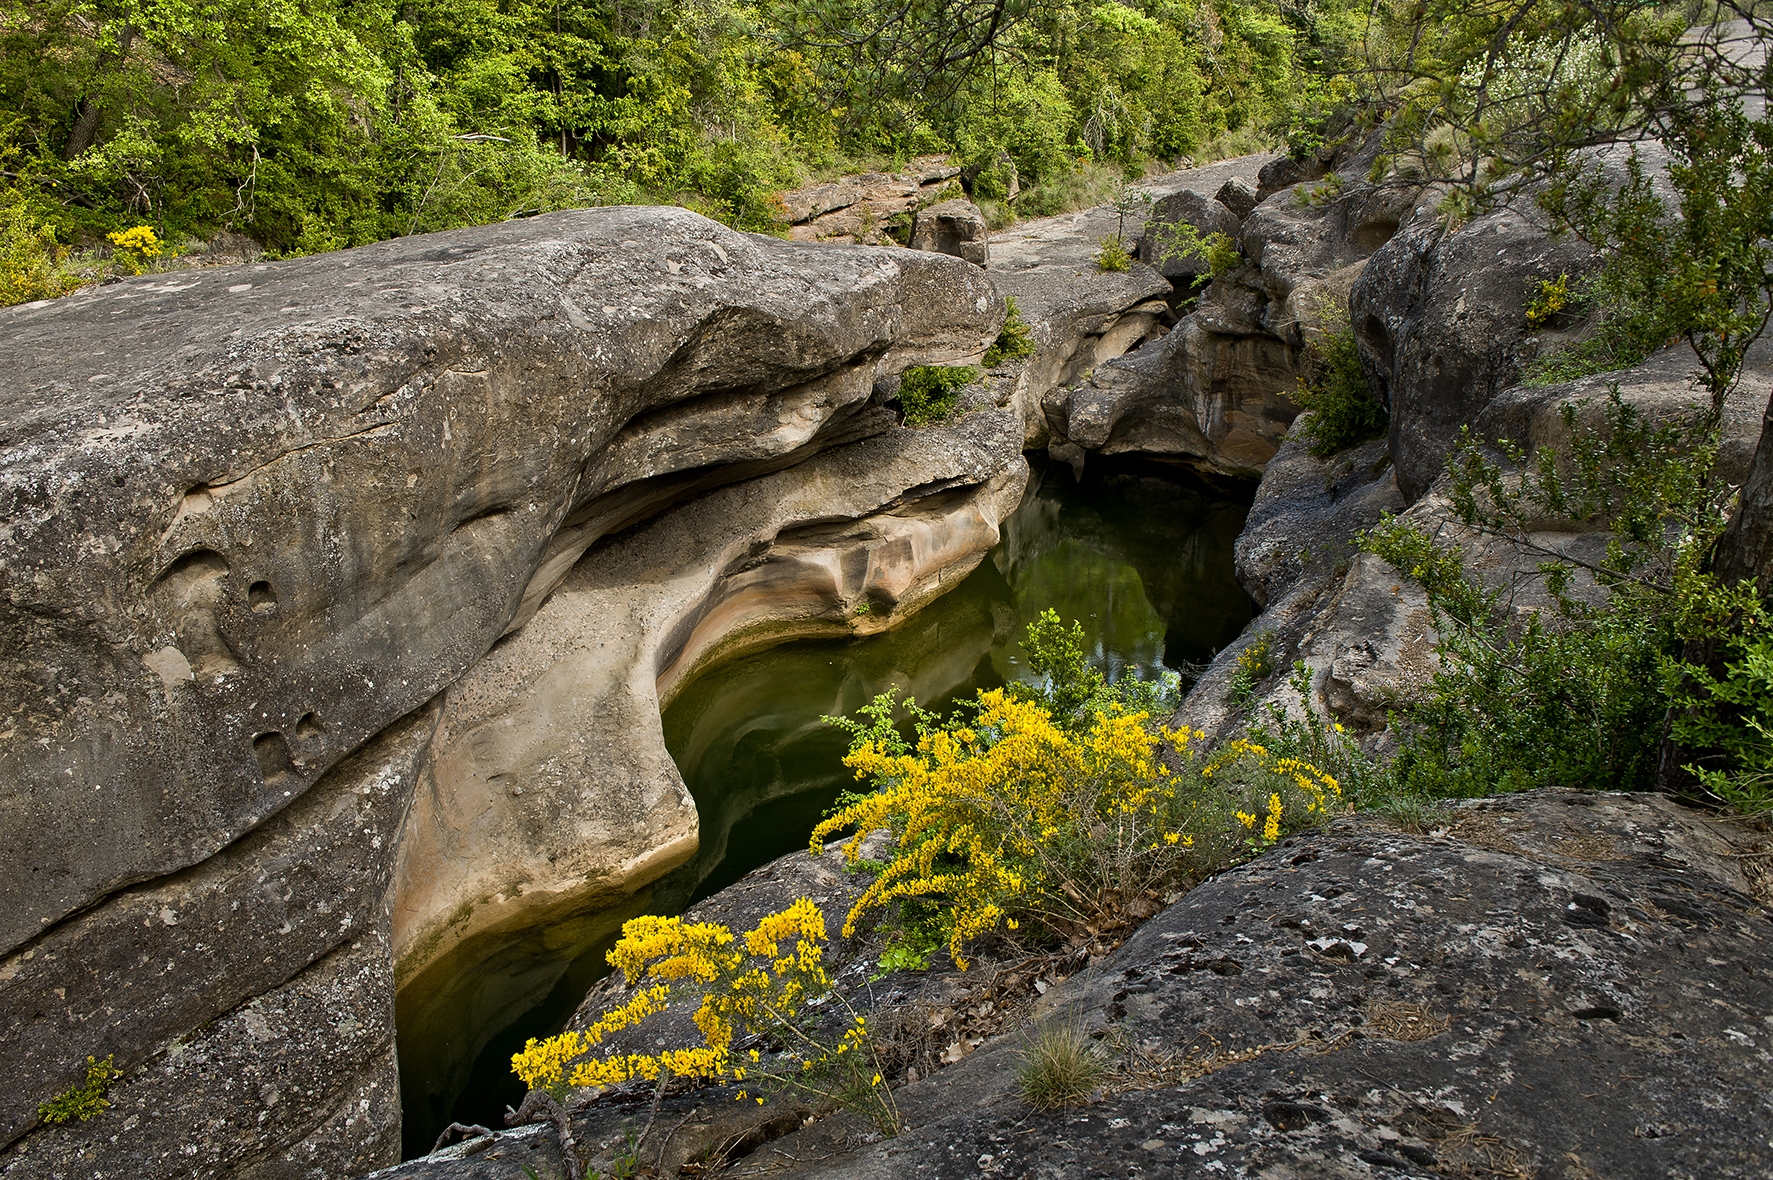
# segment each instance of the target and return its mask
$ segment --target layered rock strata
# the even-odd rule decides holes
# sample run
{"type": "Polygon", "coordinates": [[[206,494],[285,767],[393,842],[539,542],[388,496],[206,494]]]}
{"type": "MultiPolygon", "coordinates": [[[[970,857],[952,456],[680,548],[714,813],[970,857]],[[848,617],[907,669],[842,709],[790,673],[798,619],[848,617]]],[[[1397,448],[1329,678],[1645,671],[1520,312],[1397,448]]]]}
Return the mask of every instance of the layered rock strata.
{"type": "MultiPolygon", "coordinates": [[[[521,657],[526,626],[600,538],[726,483],[760,477],[891,426],[870,404],[879,378],[909,364],[975,358],[998,328],[1003,301],[975,269],[939,254],[821,250],[740,235],[682,210],[614,209],[567,213],[293,261],[137,279],[5,313],[0,405],[5,744],[0,749],[1,936],[0,1035],[16,1074],[0,1104],[0,1140],[15,1141],[37,1123],[37,1104],[83,1079],[87,1055],[115,1058],[114,1108],[159,1124],[134,1144],[82,1124],[36,1131],[3,1164],[14,1174],[278,1175],[309,1156],[337,1174],[387,1158],[392,1125],[390,883],[397,841],[418,783],[430,798],[441,766],[489,765],[473,722],[550,685],[488,676],[449,696],[503,634],[521,657]],[[264,1070],[246,1065],[235,1044],[266,1047],[264,1070]]],[[[1012,446],[961,470],[959,447],[923,472],[914,441],[869,452],[887,476],[834,509],[817,482],[800,486],[804,508],[755,518],[748,554],[786,528],[826,527],[833,536],[797,544],[843,590],[808,611],[828,617],[849,592],[912,605],[955,564],[975,562],[1021,462],[1012,446]],[[839,537],[848,513],[879,516],[872,541],[839,537]]],[[[662,634],[630,645],[636,692],[719,646],[719,604],[740,625],[793,615],[780,604],[742,606],[744,552],[713,547],[704,587],[630,619],[662,634]]],[[[660,747],[638,798],[661,800],[672,835],[634,864],[574,865],[587,878],[637,880],[675,856],[681,789],[660,747]]],[[[512,765],[571,795],[588,761],[540,754],[512,765]]],[[[554,637],[574,626],[557,607],[547,618],[554,637]]]]}
{"type": "Polygon", "coordinates": [[[783,193],[780,197],[790,223],[789,235],[792,240],[841,244],[887,245],[907,240],[903,233],[896,239],[890,231],[896,226],[908,232],[912,216],[921,208],[941,200],[946,195],[958,195],[961,169],[949,163],[947,156],[920,156],[901,172],[860,174],[783,193]]]}

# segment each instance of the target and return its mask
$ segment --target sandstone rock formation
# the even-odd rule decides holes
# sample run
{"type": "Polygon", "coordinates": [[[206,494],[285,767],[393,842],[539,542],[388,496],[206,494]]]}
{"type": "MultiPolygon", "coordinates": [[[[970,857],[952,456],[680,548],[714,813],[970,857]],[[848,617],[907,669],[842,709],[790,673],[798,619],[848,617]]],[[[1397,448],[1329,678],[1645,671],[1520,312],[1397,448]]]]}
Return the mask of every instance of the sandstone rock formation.
{"type": "Polygon", "coordinates": [[[664,745],[659,714],[681,684],[708,662],[792,637],[861,635],[889,628],[971,571],[999,539],[998,523],[1017,506],[1026,477],[1019,423],[1008,410],[985,408],[939,430],[897,431],[826,452],[785,471],[708,493],[608,543],[583,559],[525,628],[497,647],[448,690],[420,789],[401,844],[393,941],[402,986],[401,1028],[408,1047],[452,1044],[449,1060],[402,1060],[439,1088],[472,1061],[481,1045],[453,1027],[465,1011],[479,1014],[485,1036],[547,992],[566,962],[615,932],[633,912],[619,904],[696,851],[697,812],[664,745]]]}
{"type": "Polygon", "coordinates": [[[781,194],[790,225],[791,240],[840,244],[886,245],[907,240],[903,233],[896,239],[889,231],[897,221],[906,232],[910,229],[910,218],[922,207],[939,200],[962,171],[941,155],[918,157],[901,173],[868,173],[819,184],[781,194]]]}
{"type": "MultiPolygon", "coordinates": [[[[1184,174],[1186,187],[1157,203],[1141,254],[1155,254],[1165,240],[1162,225],[1186,221],[1202,234],[1222,233],[1237,240],[1245,263],[1208,281],[1194,306],[1162,340],[1090,369],[1075,365],[1058,379],[1044,403],[1051,455],[1080,469],[1090,454],[1136,455],[1189,464],[1222,474],[1258,478],[1299,410],[1291,397],[1311,365],[1305,347],[1317,334],[1343,325],[1348,296],[1368,257],[1390,238],[1411,198],[1357,181],[1304,200],[1290,187],[1251,207],[1248,181],[1274,164],[1252,157],[1184,174]],[[1241,220],[1232,205],[1248,210],[1241,220]]],[[[1163,273],[1175,280],[1178,294],[1188,297],[1208,274],[1204,258],[1162,261],[1163,273]]],[[[1347,167],[1358,168],[1373,148],[1370,143],[1349,154],[1347,167]]]]}
{"type": "Polygon", "coordinates": [[[939,202],[917,212],[913,225],[909,244],[911,248],[950,254],[982,267],[987,266],[989,258],[989,233],[982,212],[968,200],[958,198],[939,202]]]}
{"type": "MultiPolygon", "coordinates": [[[[548,643],[523,635],[590,546],[696,493],[763,475],[885,429],[906,443],[872,443],[880,478],[832,512],[816,482],[799,486],[805,507],[758,515],[742,548],[696,550],[705,590],[633,604],[628,649],[643,666],[605,669],[651,700],[652,680],[718,647],[722,606],[737,626],[795,614],[756,589],[832,562],[805,613],[828,617],[853,594],[909,605],[987,548],[994,508],[1020,476],[1015,446],[945,449],[941,472],[915,470],[917,438],[871,404],[877,378],[912,363],[975,358],[996,331],[1004,304],[976,269],[937,254],[808,248],[736,234],[683,210],[610,209],[561,214],[279,263],[142,278],[2,313],[0,408],[5,743],[0,749],[4,917],[0,1035],[15,1072],[0,1105],[6,1174],[268,1175],[310,1165],[337,1175],[389,1158],[392,1124],[390,873],[413,793],[453,774],[482,787],[496,769],[474,722],[557,690],[543,658],[586,622],[547,612],[548,643]],[[83,1078],[89,1053],[125,1070],[112,1099],[152,1131],[100,1139],[84,1124],[34,1129],[39,1103],[83,1078]],[[748,581],[741,567],[784,528],[802,534],[748,581]],[[498,639],[510,633],[500,676],[469,676],[498,639]],[[844,532],[847,510],[880,519],[844,532]]],[[[689,830],[663,750],[631,750],[636,798],[661,801],[664,845],[603,866],[602,879],[636,881],[669,863],[689,830]]],[[[573,797],[571,758],[505,759],[573,797]]]]}

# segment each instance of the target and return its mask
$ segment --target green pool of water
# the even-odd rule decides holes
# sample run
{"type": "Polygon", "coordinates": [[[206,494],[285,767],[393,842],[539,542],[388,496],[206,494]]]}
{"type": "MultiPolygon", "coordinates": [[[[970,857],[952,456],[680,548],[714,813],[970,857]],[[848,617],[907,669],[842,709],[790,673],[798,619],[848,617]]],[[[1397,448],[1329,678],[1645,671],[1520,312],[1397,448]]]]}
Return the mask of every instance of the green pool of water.
{"type": "MultiPolygon", "coordinates": [[[[1232,571],[1232,548],[1248,504],[1228,495],[1155,477],[1126,474],[1075,484],[1063,468],[1039,473],[992,554],[961,585],[890,633],[847,643],[825,641],[789,643],[715,668],[682,689],[663,715],[665,741],[698,805],[702,844],[696,857],[646,898],[660,912],[675,912],[805,843],[809,832],[850,778],[841,764],[847,736],[820,718],[851,712],[879,693],[895,687],[940,710],[1025,674],[1019,643],[1026,624],[1048,607],[1083,623],[1093,661],[1112,677],[1188,670],[1234,639],[1253,612],[1232,571]]],[[[545,999],[486,1044],[448,1115],[438,1101],[405,1104],[407,1155],[422,1153],[449,1119],[498,1127],[504,1106],[521,1101],[524,1087],[509,1073],[509,1058],[527,1038],[556,1032],[600,973],[611,939],[553,970],[562,972],[545,999]]]]}

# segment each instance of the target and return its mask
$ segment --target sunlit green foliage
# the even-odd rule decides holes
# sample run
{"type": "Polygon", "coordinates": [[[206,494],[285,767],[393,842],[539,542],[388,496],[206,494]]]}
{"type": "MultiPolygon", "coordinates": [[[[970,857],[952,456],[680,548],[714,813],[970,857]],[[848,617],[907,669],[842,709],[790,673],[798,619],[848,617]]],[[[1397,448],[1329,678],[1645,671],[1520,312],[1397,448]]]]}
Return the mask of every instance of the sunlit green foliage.
{"type": "Polygon", "coordinates": [[[937,150],[979,166],[978,195],[1027,215],[1079,199],[1078,179],[1105,165],[1137,172],[1150,159],[1175,160],[1227,135],[1263,137],[1286,124],[1305,85],[1297,67],[1359,7],[1175,0],[883,4],[882,0],[257,0],[0,0],[0,129],[17,152],[6,168],[8,233],[33,242],[97,245],[107,233],[146,223],[168,243],[223,228],[251,235],[274,253],[310,252],[405,234],[605,201],[676,200],[746,229],[780,229],[776,192],[820,173],[937,150]]]}

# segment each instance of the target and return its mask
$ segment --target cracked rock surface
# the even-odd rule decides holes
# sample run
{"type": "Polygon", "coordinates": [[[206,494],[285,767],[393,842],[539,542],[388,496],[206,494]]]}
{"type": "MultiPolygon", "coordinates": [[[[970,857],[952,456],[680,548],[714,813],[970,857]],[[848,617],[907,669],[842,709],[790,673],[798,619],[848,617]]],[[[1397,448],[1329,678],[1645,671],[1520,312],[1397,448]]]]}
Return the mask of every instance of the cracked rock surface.
{"type": "Polygon", "coordinates": [[[813,1128],[772,1145],[748,1174],[841,1177],[1323,1176],[1476,1176],[1762,1178],[1773,1169],[1773,921],[1742,872],[1743,830],[1657,797],[1546,791],[1462,806],[1444,835],[1406,835],[1360,819],[1292,840],[1188,893],[1095,968],[1044,997],[1047,1018],[1079,1022],[1128,1065],[1093,1102],[1037,1114],[1015,1093],[1018,1041],[1002,1037],[953,1068],[898,1092],[913,1128],[896,1139],[857,1148],[833,1125],[820,1140],[813,1128]]]}

